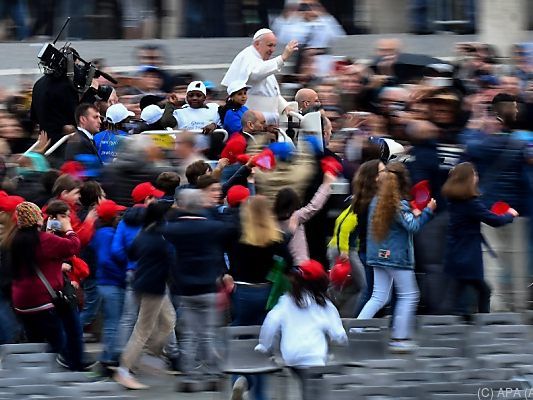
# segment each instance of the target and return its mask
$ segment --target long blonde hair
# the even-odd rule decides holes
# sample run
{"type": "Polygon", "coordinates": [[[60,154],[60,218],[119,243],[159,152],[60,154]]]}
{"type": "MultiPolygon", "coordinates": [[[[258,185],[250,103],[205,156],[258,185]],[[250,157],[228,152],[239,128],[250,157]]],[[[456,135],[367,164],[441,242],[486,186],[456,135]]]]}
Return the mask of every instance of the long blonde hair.
{"type": "Polygon", "coordinates": [[[410,184],[406,168],[402,163],[390,163],[387,167],[381,174],[379,178],[376,207],[371,222],[371,231],[375,240],[379,242],[384,240],[388,235],[393,222],[401,207],[401,200],[407,198],[410,184]]]}
{"type": "Polygon", "coordinates": [[[240,242],[246,244],[259,247],[265,247],[274,243],[282,241],[283,237],[282,232],[276,220],[266,197],[262,196],[254,196],[246,203],[241,206],[240,216],[242,232],[240,242]]]}

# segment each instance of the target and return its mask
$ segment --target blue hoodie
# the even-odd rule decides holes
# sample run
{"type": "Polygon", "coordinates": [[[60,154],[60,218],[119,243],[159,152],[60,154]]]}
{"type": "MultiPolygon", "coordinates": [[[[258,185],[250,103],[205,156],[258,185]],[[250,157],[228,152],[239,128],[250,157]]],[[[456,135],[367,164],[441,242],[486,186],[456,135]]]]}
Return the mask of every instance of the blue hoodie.
{"type": "Polygon", "coordinates": [[[111,254],[115,261],[120,264],[127,264],[127,270],[136,270],[136,263],[128,258],[128,250],[142,227],[146,210],[145,206],[135,206],[128,209],[125,213],[122,219],[118,225],[111,246],[111,254]]]}
{"type": "Polygon", "coordinates": [[[105,226],[96,229],[95,233],[89,245],[96,255],[96,277],[98,285],[103,285],[116,286],[125,288],[126,284],[125,280],[126,276],[126,269],[127,263],[119,263],[111,256],[111,246],[108,244],[112,243],[115,233],[115,227],[105,226]]]}

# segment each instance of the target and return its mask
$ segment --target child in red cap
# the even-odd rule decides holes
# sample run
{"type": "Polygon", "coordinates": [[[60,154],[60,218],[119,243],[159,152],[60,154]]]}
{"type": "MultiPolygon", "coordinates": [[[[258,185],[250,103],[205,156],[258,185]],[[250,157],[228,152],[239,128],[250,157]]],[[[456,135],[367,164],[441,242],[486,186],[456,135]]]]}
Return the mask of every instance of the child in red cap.
{"type": "Polygon", "coordinates": [[[303,369],[315,366],[325,366],[328,355],[328,339],[341,344],[347,342],[347,336],[337,309],[328,298],[326,294],[329,282],[328,277],[322,265],[314,260],[307,260],[291,273],[292,288],[289,293],[281,297],[278,303],[268,314],[262,326],[259,341],[255,350],[266,353],[272,349],[277,332],[281,331],[281,353],[285,364],[291,367],[302,381],[302,391],[304,400],[313,398],[312,394],[306,393],[306,383],[303,378],[303,369]]]}

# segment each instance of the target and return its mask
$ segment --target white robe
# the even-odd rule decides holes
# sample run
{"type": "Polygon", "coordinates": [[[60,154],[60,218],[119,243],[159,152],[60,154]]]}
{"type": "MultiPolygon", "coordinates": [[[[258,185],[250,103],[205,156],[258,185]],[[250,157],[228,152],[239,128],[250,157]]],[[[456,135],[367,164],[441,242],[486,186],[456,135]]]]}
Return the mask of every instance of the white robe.
{"type": "Polygon", "coordinates": [[[263,112],[268,124],[275,123],[279,120],[279,115],[288,105],[287,101],[281,96],[279,86],[275,74],[281,71],[284,64],[282,57],[280,56],[264,61],[255,48],[251,45],[242,50],[235,58],[230,66],[223,79],[221,84],[227,87],[234,81],[244,82],[251,87],[248,91],[248,100],[246,105],[249,109],[263,112]]]}

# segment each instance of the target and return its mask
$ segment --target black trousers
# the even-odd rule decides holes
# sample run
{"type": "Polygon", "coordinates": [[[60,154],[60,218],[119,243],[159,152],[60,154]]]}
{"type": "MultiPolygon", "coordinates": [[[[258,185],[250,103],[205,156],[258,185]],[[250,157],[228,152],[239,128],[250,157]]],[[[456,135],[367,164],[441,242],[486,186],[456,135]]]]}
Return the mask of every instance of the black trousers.
{"type": "Polygon", "coordinates": [[[446,304],[448,305],[448,311],[454,314],[464,315],[468,315],[471,313],[472,305],[472,298],[470,290],[473,290],[477,303],[477,313],[490,313],[490,301],[491,289],[483,279],[451,279],[449,284],[446,304]]]}

